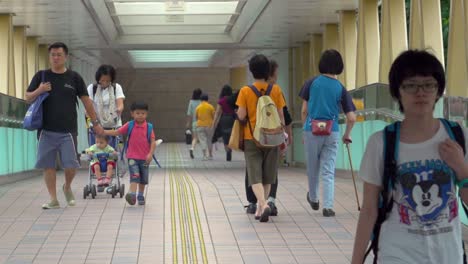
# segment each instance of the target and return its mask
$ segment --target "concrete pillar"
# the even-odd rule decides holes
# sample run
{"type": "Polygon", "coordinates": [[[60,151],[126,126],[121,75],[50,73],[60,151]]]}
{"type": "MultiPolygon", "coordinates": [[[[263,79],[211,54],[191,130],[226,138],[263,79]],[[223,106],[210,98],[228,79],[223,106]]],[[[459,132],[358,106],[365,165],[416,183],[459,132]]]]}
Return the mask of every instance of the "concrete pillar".
{"type": "Polygon", "coordinates": [[[312,76],[314,76],[319,75],[319,71],[318,67],[323,48],[323,41],[322,34],[314,34],[311,39],[310,42],[310,49],[309,53],[310,57],[310,71],[312,76]]]}
{"type": "Polygon", "coordinates": [[[411,8],[410,27],[410,48],[423,49],[430,49],[431,51],[440,61],[444,66],[444,60],[443,39],[442,34],[441,13],[440,0],[412,0],[411,8]]]}
{"type": "Polygon", "coordinates": [[[48,45],[46,44],[39,44],[38,49],[38,54],[39,70],[43,70],[51,68],[49,66],[48,45]]]}
{"type": "MultiPolygon", "coordinates": [[[[302,62],[303,56],[302,47],[298,47],[294,48],[294,77],[295,83],[293,89],[293,93],[294,95],[298,95],[303,85],[302,66],[303,60],[302,62]]],[[[291,106],[293,110],[292,115],[293,115],[293,119],[297,119],[300,118],[300,111],[302,102],[300,98],[297,96],[293,96],[294,100],[292,105],[291,106]]]]}
{"type": "Polygon", "coordinates": [[[302,70],[302,83],[303,83],[308,79],[311,77],[310,66],[310,43],[308,42],[304,42],[302,46],[303,56],[302,61],[303,59],[302,70]]]}
{"type": "Polygon", "coordinates": [[[406,21],[405,0],[383,0],[382,3],[381,38],[379,77],[379,82],[384,83],[388,83],[388,74],[392,63],[397,56],[408,48],[407,40],[406,21]]]}
{"type": "Polygon", "coordinates": [[[246,66],[240,66],[242,67],[231,68],[230,71],[230,82],[233,89],[234,90],[238,90],[247,84],[247,71],[246,66]]]}
{"type": "Polygon", "coordinates": [[[293,103],[294,99],[292,99],[298,95],[293,93],[294,81],[294,59],[293,54],[294,56],[293,49],[294,48],[289,48],[288,51],[288,64],[289,84],[287,90],[288,88],[289,99],[287,103],[289,109],[292,114],[293,110],[292,107],[293,103]]]}
{"type": "Polygon", "coordinates": [[[468,0],[452,0],[451,3],[449,36],[447,60],[447,81],[446,85],[447,89],[447,94],[451,96],[457,96],[468,97],[468,23],[468,0]]]}
{"type": "Polygon", "coordinates": [[[379,56],[380,52],[379,41],[379,25],[377,9],[377,0],[359,0],[358,36],[356,76],[356,88],[369,84],[378,82],[379,76],[379,56]]]}
{"type": "Polygon", "coordinates": [[[7,95],[15,96],[16,90],[15,92],[14,67],[13,40],[13,35],[12,14],[0,14],[0,78],[0,93],[9,94],[7,95]]]}
{"type": "Polygon", "coordinates": [[[15,79],[16,93],[16,97],[24,99],[24,93],[27,88],[28,84],[27,56],[26,41],[26,26],[14,26],[14,48],[15,70],[15,79]]]}
{"type": "Polygon", "coordinates": [[[332,49],[339,50],[339,43],[338,28],[338,24],[325,24],[324,26],[323,39],[323,51],[330,49],[332,49]]]}
{"type": "Polygon", "coordinates": [[[339,49],[344,61],[344,71],[341,76],[343,84],[349,91],[355,88],[356,66],[357,33],[356,18],[356,13],[353,9],[352,11],[340,11],[339,16],[340,16],[339,33],[340,48],[339,49]]]}
{"type": "Polygon", "coordinates": [[[32,79],[35,74],[38,70],[38,42],[37,37],[27,37],[27,61],[28,77],[27,75],[28,84],[29,86],[29,83],[32,79]]]}

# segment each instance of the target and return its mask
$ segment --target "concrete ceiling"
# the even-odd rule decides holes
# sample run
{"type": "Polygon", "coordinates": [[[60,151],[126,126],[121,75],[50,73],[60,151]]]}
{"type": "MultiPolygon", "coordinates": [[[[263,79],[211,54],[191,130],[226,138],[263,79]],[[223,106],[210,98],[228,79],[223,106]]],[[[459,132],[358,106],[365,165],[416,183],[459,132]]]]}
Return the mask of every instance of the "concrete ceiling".
{"type": "MultiPolygon", "coordinates": [[[[337,10],[357,10],[358,0],[184,0],[24,0],[0,0],[0,13],[14,13],[13,25],[27,25],[27,36],[39,36],[39,43],[50,43],[56,41],[62,41],[69,45],[71,50],[76,54],[90,58],[101,63],[111,63],[118,67],[161,67],[165,63],[138,62],[129,54],[129,50],[217,50],[205,63],[190,63],[195,67],[232,67],[245,62],[247,57],[254,52],[262,52],[268,55],[295,46],[309,39],[311,34],[321,32],[324,23],[338,23],[337,10]]],[[[187,66],[186,62],[167,64],[172,67],[187,66]]]]}

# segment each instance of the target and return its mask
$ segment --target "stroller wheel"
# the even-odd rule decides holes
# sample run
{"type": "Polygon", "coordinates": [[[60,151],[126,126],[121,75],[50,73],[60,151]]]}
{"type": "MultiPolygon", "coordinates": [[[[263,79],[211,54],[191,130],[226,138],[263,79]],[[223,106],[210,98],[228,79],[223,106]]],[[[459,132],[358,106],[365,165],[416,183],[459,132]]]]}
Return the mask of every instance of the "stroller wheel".
{"type": "Polygon", "coordinates": [[[121,184],[119,190],[120,197],[121,199],[124,195],[125,191],[125,184],[121,184]]]}
{"type": "Polygon", "coordinates": [[[113,198],[115,198],[116,192],[116,187],[114,184],[110,189],[112,199],[113,198]]]}
{"type": "Polygon", "coordinates": [[[88,185],[86,185],[83,189],[83,199],[86,199],[88,195],[88,185]]]}
{"type": "Polygon", "coordinates": [[[92,184],[91,189],[91,193],[92,199],[96,199],[95,198],[97,194],[96,189],[96,185],[94,184],[92,184]]]}

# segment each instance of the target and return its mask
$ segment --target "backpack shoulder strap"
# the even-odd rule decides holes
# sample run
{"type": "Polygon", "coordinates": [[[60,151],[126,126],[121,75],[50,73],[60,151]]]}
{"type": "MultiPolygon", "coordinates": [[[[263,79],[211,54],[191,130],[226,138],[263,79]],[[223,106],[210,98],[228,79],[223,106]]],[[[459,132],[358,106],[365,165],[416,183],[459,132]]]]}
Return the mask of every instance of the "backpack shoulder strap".
{"type": "Polygon", "coordinates": [[[248,85],[248,87],[252,89],[252,91],[258,96],[256,97],[261,97],[262,95],[258,89],[253,85],[248,85]]]}
{"type": "Polygon", "coordinates": [[[124,153],[127,151],[130,137],[132,131],[134,126],[134,120],[132,120],[128,122],[127,137],[125,141],[124,146],[121,153],[121,159],[122,161],[124,157],[124,153]]]}
{"type": "Polygon", "coordinates": [[[398,154],[398,150],[400,122],[396,122],[385,127],[383,131],[384,153],[384,163],[383,180],[382,182],[383,188],[380,194],[379,201],[378,215],[373,230],[373,236],[369,247],[365,254],[365,259],[372,250],[374,256],[374,263],[376,263],[378,256],[380,230],[382,224],[386,219],[387,215],[392,209],[393,205],[392,190],[395,180],[397,167],[396,164],[398,154]]]}
{"type": "Polygon", "coordinates": [[[464,134],[461,126],[456,122],[450,121],[446,119],[442,118],[440,120],[443,124],[449,136],[452,140],[454,140],[462,147],[464,155],[466,155],[466,151],[464,134]]]}
{"type": "MultiPolygon", "coordinates": [[[[134,127],[135,122],[136,121],[133,120],[129,121],[128,129],[127,134],[129,138],[134,127]]],[[[128,139],[127,140],[128,142],[128,139]]]]}
{"type": "Polygon", "coordinates": [[[151,134],[153,130],[153,124],[148,122],[147,123],[147,138],[149,143],[151,143],[151,134]]]}
{"type": "Polygon", "coordinates": [[[97,84],[93,84],[93,98],[94,98],[97,91],[97,87],[98,88],[97,84]]]}
{"type": "Polygon", "coordinates": [[[273,88],[273,84],[269,84],[265,93],[265,95],[269,96],[272,91],[273,88]]]}

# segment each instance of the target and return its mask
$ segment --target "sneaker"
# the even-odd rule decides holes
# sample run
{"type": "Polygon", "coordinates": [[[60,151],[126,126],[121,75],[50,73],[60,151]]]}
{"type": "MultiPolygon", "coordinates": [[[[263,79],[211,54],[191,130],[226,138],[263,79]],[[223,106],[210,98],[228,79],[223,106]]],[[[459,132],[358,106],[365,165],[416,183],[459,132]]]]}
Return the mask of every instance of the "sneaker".
{"type": "Polygon", "coordinates": [[[136,195],[133,193],[128,192],[125,197],[126,201],[131,205],[135,205],[136,201],[136,195]]]}
{"type": "Polygon", "coordinates": [[[323,216],[326,217],[331,217],[335,216],[335,211],[334,213],[333,209],[324,208],[322,214],[323,212],[323,216]]]}
{"type": "Polygon", "coordinates": [[[71,189],[67,191],[65,190],[65,186],[64,184],[62,188],[67,202],[69,206],[75,206],[75,198],[72,191],[71,190],[71,189]]]}
{"type": "Polygon", "coordinates": [[[246,213],[249,214],[255,214],[257,209],[257,205],[254,203],[249,203],[248,207],[247,205],[246,208],[247,206],[246,213]]]}
{"type": "Polygon", "coordinates": [[[231,161],[232,159],[232,153],[233,152],[230,151],[226,152],[226,159],[227,161],[231,161]]]}
{"type": "Polygon", "coordinates": [[[145,200],[144,196],[140,196],[140,195],[137,197],[138,201],[138,205],[145,205],[145,200]]]}
{"type": "Polygon", "coordinates": [[[50,203],[46,203],[42,205],[42,209],[59,209],[60,207],[59,202],[56,200],[52,201],[48,202],[50,203]]]}
{"type": "Polygon", "coordinates": [[[309,197],[309,192],[307,192],[307,200],[311,206],[313,210],[318,210],[319,208],[319,201],[315,202],[311,201],[309,197]]]}
{"type": "Polygon", "coordinates": [[[271,208],[271,212],[270,215],[273,216],[277,216],[278,214],[278,210],[275,204],[276,203],[269,201],[271,202],[268,202],[269,207],[271,208]]]}
{"type": "Polygon", "coordinates": [[[191,159],[194,159],[193,149],[190,149],[189,151],[191,159]]]}

